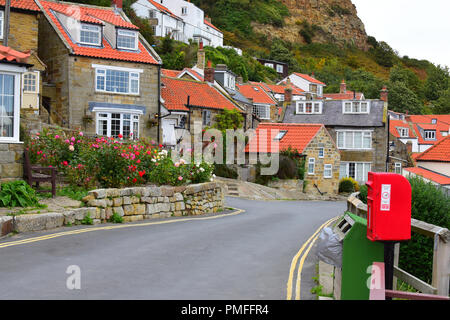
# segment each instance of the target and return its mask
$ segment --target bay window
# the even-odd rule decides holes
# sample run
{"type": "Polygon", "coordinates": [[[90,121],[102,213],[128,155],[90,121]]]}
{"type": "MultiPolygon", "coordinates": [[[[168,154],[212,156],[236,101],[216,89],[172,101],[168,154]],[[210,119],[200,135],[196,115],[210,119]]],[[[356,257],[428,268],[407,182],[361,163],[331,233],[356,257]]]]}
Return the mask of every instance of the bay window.
{"type": "Polygon", "coordinates": [[[372,149],[372,131],[337,131],[337,139],[338,149],[372,149]]]}
{"type": "Polygon", "coordinates": [[[129,94],[138,95],[139,93],[140,73],[142,73],[142,70],[136,69],[129,69],[125,68],[94,65],[95,71],[95,90],[98,92],[105,92],[114,93],[129,94]]]}
{"type": "Polygon", "coordinates": [[[120,133],[124,139],[139,139],[139,121],[140,115],[131,113],[107,112],[97,112],[97,116],[96,129],[97,134],[103,136],[113,137],[118,138],[120,133]]]}

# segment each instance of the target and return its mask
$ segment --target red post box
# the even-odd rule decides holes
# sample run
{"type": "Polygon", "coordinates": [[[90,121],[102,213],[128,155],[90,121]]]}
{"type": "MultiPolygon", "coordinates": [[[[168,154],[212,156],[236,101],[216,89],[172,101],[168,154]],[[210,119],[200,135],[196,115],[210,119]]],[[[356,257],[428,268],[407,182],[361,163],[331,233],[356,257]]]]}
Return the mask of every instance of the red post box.
{"type": "Polygon", "coordinates": [[[396,241],[409,240],[411,237],[411,187],[409,181],[401,175],[392,173],[383,173],[369,172],[366,184],[368,188],[367,203],[368,201],[367,234],[368,239],[372,241],[396,241]]]}

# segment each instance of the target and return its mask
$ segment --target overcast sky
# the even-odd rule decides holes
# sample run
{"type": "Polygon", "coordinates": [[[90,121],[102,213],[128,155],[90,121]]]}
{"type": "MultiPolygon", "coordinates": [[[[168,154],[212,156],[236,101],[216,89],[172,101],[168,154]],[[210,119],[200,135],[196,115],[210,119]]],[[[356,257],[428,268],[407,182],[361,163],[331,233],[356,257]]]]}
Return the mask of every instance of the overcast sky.
{"type": "Polygon", "coordinates": [[[352,0],[357,9],[359,18],[363,21],[367,34],[373,36],[379,41],[385,41],[402,56],[406,55],[412,58],[429,60],[431,63],[450,66],[450,0],[352,0]]]}

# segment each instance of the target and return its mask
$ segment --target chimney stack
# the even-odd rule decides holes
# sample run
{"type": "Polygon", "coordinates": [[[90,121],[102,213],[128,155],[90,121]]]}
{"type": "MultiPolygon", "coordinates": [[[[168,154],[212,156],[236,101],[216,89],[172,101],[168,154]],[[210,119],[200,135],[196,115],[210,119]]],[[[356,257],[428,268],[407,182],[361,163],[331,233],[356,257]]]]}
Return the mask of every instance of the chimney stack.
{"type": "Polygon", "coordinates": [[[381,89],[380,99],[385,102],[388,102],[388,91],[386,86],[383,86],[382,91],[381,89]]]}
{"type": "Polygon", "coordinates": [[[346,87],[345,79],[344,81],[343,79],[340,85],[340,94],[345,94],[347,92],[346,87]]]}
{"type": "Polygon", "coordinates": [[[239,84],[243,84],[243,77],[242,76],[238,76],[236,79],[237,83],[239,84]]]}
{"type": "Polygon", "coordinates": [[[112,0],[112,3],[114,7],[118,9],[122,9],[123,5],[123,0],[112,0]]]}
{"type": "Polygon", "coordinates": [[[207,66],[204,70],[204,80],[209,83],[214,83],[214,78],[215,70],[212,66],[211,61],[208,60],[207,65],[207,66]]]}
{"type": "Polygon", "coordinates": [[[197,67],[202,70],[206,69],[205,68],[205,53],[203,47],[203,41],[199,42],[199,48],[197,54],[197,67]]]}
{"type": "Polygon", "coordinates": [[[292,91],[293,91],[289,77],[286,82],[286,85],[284,91],[284,101],[289,104],[292,102],[292,91]]]}

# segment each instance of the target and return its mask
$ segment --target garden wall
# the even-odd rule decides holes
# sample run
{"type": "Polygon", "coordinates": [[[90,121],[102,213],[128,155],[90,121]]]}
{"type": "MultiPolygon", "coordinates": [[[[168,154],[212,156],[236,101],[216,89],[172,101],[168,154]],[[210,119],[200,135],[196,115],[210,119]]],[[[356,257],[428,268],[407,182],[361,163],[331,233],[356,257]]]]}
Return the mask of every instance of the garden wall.
{"type": "Polygon", "coordinates": [[[23,143],[0,143],[0,181],[17,179],[23,177],[23,159],[22,161],[24,147],[23,143]]]}
{"type": "Polygon", "coordinates": [[[144,219],[177,216],[198,215],[217,212],[223,210],[224,206],[224,195],[220,184],[215,182],[207,182],[209,183],[196,184],[184,186],[164,186],[160,187],[154,186],[125,188],[123,189],[99,189],[90,191],[88,195],[83,200],[88,207],[94,207],[98,208],[97,215],[94,219],[107,220],[115,213],[123,217],[125,222],[137,221],[144,219]]]}

